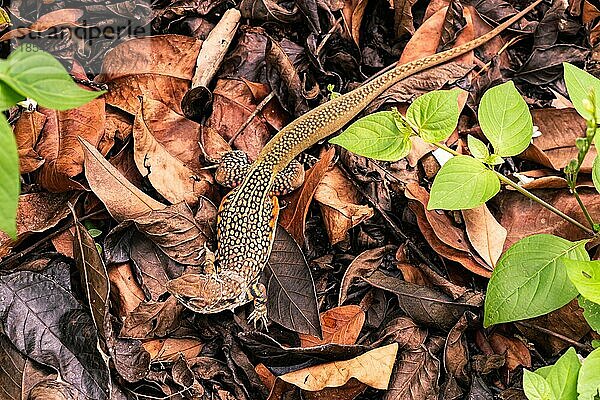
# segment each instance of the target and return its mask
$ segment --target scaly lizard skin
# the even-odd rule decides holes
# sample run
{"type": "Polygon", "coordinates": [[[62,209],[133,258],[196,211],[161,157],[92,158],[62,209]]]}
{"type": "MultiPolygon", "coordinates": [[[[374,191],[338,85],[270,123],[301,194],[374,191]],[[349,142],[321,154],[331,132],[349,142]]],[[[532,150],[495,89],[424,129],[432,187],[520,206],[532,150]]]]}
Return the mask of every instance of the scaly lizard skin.
{"type": "MultiPolygon", "coordinates": [[[[490,40],[534,8],[542,0],[537,0],[522,11],[486,34],[458,47],[398,66],[350,92],[330,100],[298,118],[285,127],[266,144],[254,163],[243,168],[243,173],[237,174],[238,186],[228,193],[221,203],[217,220],[217,249],[215,254],[208,253],[204,274],[187,274],[168,282],[167,287],[187,308],[200,313],[215,313],[225,310],[231,310],[254,299],[254,310],[248,319],[255,324],[260,320],[266,328],[266,295],[264,286],[258,282],[260,274],[269,259],[279,212],[278,200],[272,187],[287,183],[285,170],[300,153],[314,144],[341,129],[371,102],[387,89],[399,81],[418,72],[443,63],[474,49],[490,40]]],[[[236,158],[245,157],[239,152],[232,152],[231,158],[226,158],[225,164],[234,164],[236,158]]],[[[292,174],[298,186],[298,174],[292,174]]]]}

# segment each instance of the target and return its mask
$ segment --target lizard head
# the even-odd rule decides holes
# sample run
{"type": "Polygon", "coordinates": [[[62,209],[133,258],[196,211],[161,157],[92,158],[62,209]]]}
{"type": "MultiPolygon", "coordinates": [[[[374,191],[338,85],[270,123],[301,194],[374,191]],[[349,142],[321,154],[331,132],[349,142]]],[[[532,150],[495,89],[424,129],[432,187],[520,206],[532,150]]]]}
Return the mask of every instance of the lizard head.
{"type": "Polygon", "coordinates": [[[184,305],[193,311],[200,313],[217,313],[226,310],[231,310],[247,302],[245,294],[246,290],[243,285],[243,280],[238,274],[226,274],[229,276],[188,273],[167,282],[166,286],[168,291],[172,294],[184,305]]]}

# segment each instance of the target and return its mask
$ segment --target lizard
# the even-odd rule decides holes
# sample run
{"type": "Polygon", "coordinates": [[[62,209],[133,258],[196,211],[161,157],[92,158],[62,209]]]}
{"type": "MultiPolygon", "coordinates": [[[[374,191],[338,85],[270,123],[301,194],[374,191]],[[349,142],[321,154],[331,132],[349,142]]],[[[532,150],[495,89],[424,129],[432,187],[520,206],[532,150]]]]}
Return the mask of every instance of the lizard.
{"type": "Polygon", "coordinates": [[[279,211],[278,195],[284,194],[294,189],[302,183],[304,170],[295,159],[304,150],[341,129],[377,97],[394,84],[416,73],[443,63],[483,45],[528,13],[543,0],[536,0],[524,9],[482,36],[457,47],[397,66],[363,85],[343,95],[333,98],[299,117],[283,128],[265,145],[252,164],[242,151],[236,150],[224,154],[215,174],[216,181],[234,188],[222,199],[217,215],[217,248],[214,254],[205,249],[204,273],[187,273],[166,283],[168,291],[188,308],[198,313],[209,314],[234,309],[253,300],[254,308],[248,319],[256,326],[259,321],[267,328],[266,288],[258,280],[269,258],[274,239],[279,211]]]}

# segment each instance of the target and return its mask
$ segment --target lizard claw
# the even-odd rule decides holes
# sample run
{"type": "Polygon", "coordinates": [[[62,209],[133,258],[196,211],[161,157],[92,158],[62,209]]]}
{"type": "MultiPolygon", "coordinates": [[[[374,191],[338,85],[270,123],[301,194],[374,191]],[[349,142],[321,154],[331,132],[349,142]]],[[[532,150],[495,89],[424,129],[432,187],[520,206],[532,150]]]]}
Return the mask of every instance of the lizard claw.
{"type": "Polygon", "coordinates": [[[266,306],[263,302],[262,304],[255,304],[255,308],[251,313],[248,318],[248,322],[253,324],[254,328],[258,329],[257,325],[260,322],[265,331],[268,332],[267,317],[267,310],[266,306]]]}

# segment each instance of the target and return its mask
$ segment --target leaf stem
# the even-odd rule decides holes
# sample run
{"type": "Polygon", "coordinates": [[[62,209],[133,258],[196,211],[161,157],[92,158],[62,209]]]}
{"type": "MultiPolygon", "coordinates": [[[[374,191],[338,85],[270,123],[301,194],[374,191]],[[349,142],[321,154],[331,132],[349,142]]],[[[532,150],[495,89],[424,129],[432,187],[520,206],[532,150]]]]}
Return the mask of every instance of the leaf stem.
{"type": "MultiPolygon", "coordinates": [[[[593,230],[587,227],[550,204],[530,192],[500,173],[490,168],[503,183],[510,186],[517,191],[533,201],[537,203],[583,230],[587,233],[593,236],[595,234],[593,230]]],[[[437,147],[446,151],[456,156],[463,155],[441,143],[432,143],[437,147]]]]}

